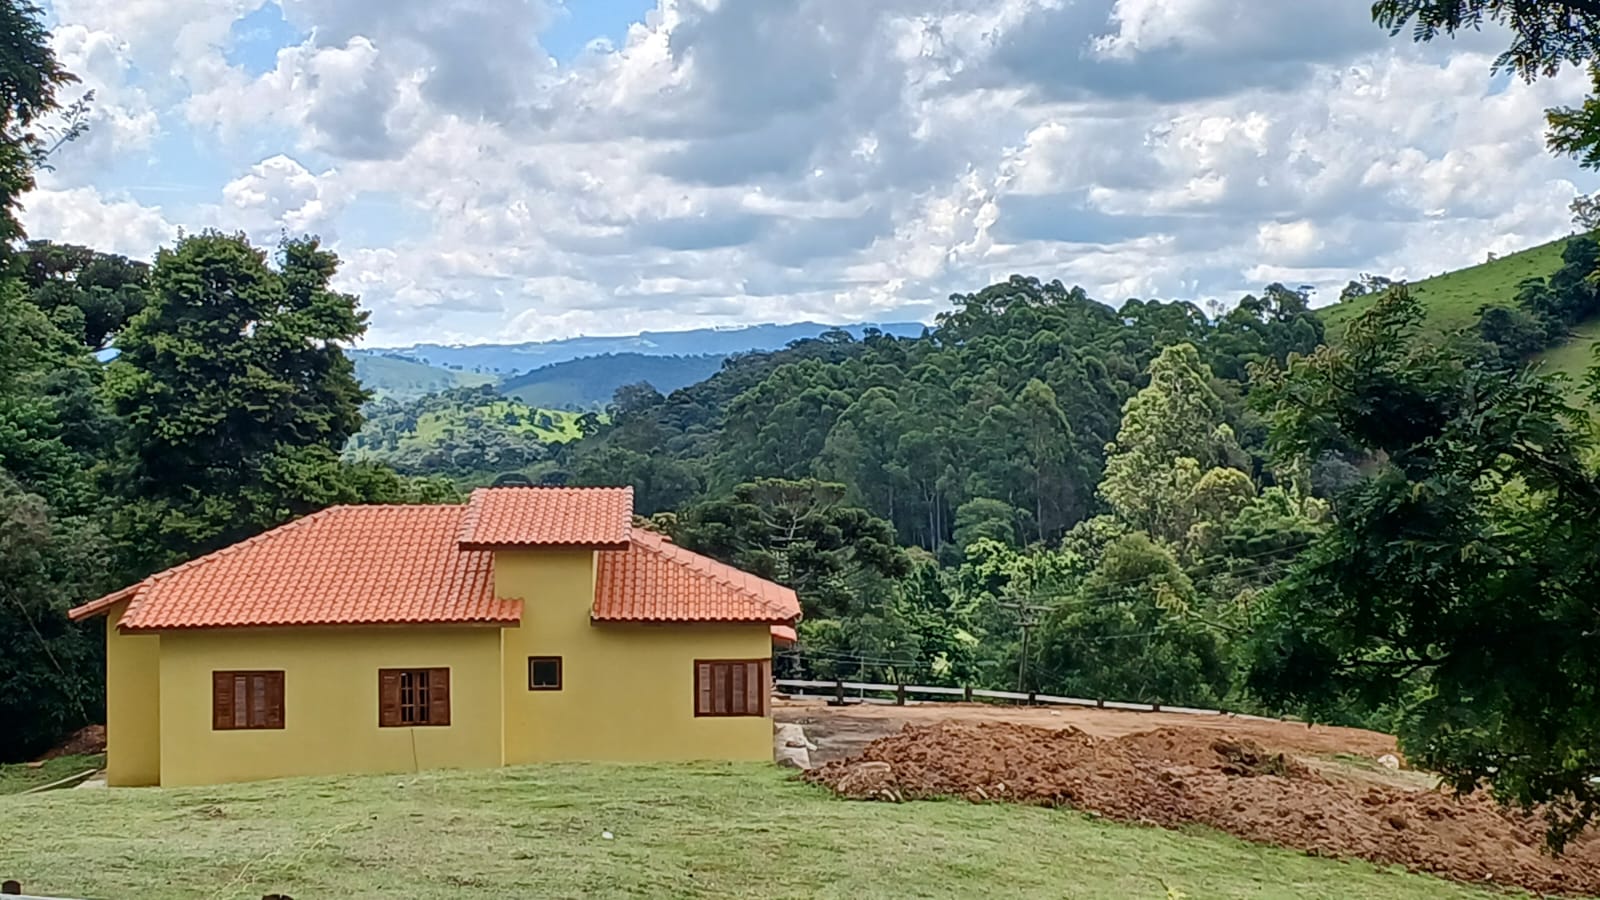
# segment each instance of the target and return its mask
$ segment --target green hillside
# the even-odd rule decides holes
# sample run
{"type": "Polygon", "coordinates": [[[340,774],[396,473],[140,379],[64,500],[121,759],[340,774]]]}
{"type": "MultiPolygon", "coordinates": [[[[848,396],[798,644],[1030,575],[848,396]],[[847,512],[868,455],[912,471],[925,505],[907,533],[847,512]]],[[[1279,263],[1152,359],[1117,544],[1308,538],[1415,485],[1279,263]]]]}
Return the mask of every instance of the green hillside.
{"type": "Polygon", "coordinates": [[[630,353],[620,353],[580,358],[551,365],[505,379],[500,386],[502,392],[533,406],[588,409],[599,409],[605,406],[619,387],[642,382],[648,383],[663,394],[700,382],[719,371],[725,358],[721,355],[665,356],[630,353]]]}
{"type": "Polygon", "coordinates": [[[482,427],[485,422],[498,422],[513,433],[534,435],[545,442],[557,443],[578,438],[580,434],[577,424],[578,413],[568,411],[536,408],[514,399],[501,399],[468,406],[452,406],[423,413],[417,417],[416,425],[402,438],[402,443],[435,444],[453,432],[482,427]]]}
{"type": "MultiPolygon", "coordinates": [[[[1562,266],[1562,255],[1571,238],[1564,238],[1536,246],[1477,265],[1412,283],[1410,289],[1424,304],[1428,312],[1427,326],[1441,333],[1454,333],[1473,327],[1480,311],[1487,306],[1511,306],[1520,284],[1527,279],[1548,277],[1562,266]]],[[[1564,341],[1532,357],[1547,372],[1564,374],[1580,382],[1596,361],[1596,350],[1600,340],[1600,319],[1592,319],[1572,327],[1570,336],[1564,341]]],[[[1373,295],[1318,310],[1328,327],[1329,338],[1335,340],[1352,319],[1371,305],[1373,295]]]]}
{"type": "Polygon", "coordinates": [[[551,445],[579,438],[579,413],[530,407],[519,401],[500,396],[492,384],[435,392],[406,402],[390,398],[373,402],[364,409],[365,423],[345,448],[348,458],[383,462],[406,474],[439,474],[486,483],[500,473],[519,471],[548,457],[551,445]]]}
{"type": "Polygon", "coordinates": [[[379,399],[409,400],[431,393],[462,387],[469,387],[491,383],[496,379],[493,375],[451,370],[393,356],[356,352],[353,356],[356,368],[357,379],[379,399]]]}
{"type": "MultiPolygon", "coordinates": [[[[1428,306],[1430,324],[1443,332],[1454,331],[1473,325],[1480,309],[1487,304],[1510,305],[1520,283],[1525,279],[1548,276],[1561,266],[1561,255],[1569,240],[1564,238],[1500,257],[1488,262],[1411,283],[1410,290],[1428,306]]],[[[1319,310],[1332,336],[1338,334],[1348,322],[1371,305],[1373,298],[1369,296],[1319,310]]]]}

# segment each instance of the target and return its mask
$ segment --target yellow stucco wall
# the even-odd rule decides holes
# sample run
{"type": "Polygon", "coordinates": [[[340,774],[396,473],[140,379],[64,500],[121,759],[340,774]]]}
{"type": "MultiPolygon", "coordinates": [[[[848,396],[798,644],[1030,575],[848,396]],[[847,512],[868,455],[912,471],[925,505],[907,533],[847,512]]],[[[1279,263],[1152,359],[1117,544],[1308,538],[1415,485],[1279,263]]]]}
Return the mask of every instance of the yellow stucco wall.
{"type": "Polygon", "coordinates": [[[590,623],[595,565],[590,551],[497,551],[495,569],[498,595],[524,598],[522,625],[503,630],[505,729],[504,758],[508,764],[561,760],[652,761],[713,759],[769,760],[772,752],[771,718],[695,718],[694,713],[694,659],[769,657],[772,643],[768,625],[590,623]],[[528,656],[560,656],[563,660],[563,688],[559,691],[529,691],[527,665],[528,656]]]}
{"type": "Polygon", "coordinates": [[[160,639],[160,783],[165,786],[240,781],[295,775],[396,772],[435,768],[491,767],[501,764],[501,704],[500,633],[496,627],[387,627],[166,632],[160,639]],[[386,729],[378,727],[378,669],[450,667],[451,725],[386,729]],[[212,730],[212,671],[284,670],[284,728],[277,730],[212,730]]]}
{"type": "Polygon", "coordinates": [[[161,638],[157,635],[123,635],[115,629],[128,605],[122,603],[113,608],[106,618],[107,732],[107,783],[113,786],[142,786],[158,784],[160,779],[160,702],[159,679],[161,638]]]}

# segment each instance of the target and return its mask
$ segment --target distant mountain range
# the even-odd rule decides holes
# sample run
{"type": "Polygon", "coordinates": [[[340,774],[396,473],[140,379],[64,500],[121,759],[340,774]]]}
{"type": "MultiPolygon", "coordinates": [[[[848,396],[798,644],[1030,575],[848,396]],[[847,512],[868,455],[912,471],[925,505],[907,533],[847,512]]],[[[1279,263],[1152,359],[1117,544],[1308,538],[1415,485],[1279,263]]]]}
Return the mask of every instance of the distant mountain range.
{"type": "Polygon", "coordinates": [[[927,326],[913,322],[836,326],[807,322],[643,333],[624,336],[586,337],[515,344],[421,344],[392,348],[363,348],[350,351],[362,383],[379,397],[405,400],[454,387],[497,382],[503,392],[536,407],[582,409],[603,406],[618,386],[645,381],[664,393],[698,382],[717,371],[726,357],[736,353],[782,349],[793,341],[816,337],[829,330],[844,330],[859,340],[869,328],[900,337],[918,337],[927,326]]]}
{"type": "Polygon", "coordinates": [[[742,352],[780,349],[792,341],[813,337],[835,328],[846,331],[859,339],[867,328],[875,328],[891,335],[913,337],[921,334],[926,325],[913,322],[835,326],[811,322],[772,324],[662,332],[643,332],[635,335],[586,337],[514,344],[446,344],[424,343],[394,348],[369,348],[355,352],[403,357],[449,369],[504,375],[515,374],[574,359],[610,354],[635,353],[652,356],[722,356],[742,352]]]}

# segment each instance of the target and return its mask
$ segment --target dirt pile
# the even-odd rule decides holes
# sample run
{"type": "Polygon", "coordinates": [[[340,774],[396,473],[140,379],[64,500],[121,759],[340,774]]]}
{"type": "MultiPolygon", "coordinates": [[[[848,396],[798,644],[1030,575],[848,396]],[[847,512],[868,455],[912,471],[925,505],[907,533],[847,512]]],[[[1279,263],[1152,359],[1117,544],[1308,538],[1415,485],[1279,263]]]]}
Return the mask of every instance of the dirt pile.
{"type": "Polygon", "coordinates": [[[1295,758],[1270,752],[1249,739],[1237,739],[1200,729],[1168,728],[1107,739],[1093,737],[1073,728],[1051,729],[1004,723],[943,723],[930,726],[909,725],[901,732],[872,742],[856,757],[831,762],[803,776],[850,798],[896,800],[956,796],[979,802],[997,800],[1074,808],[1120,820],[1168,827],[1201,823],[1244,838],[1332,857],[1354,857],[1431,873],[1459,881],[1514,886],[1545,893],[1600,895],[1600,837],[1585,834],[1556,859],[1544,852],[1541,821],[1501,809],[1486,797],[1457,798],[1440,792],[1360,785],[1323,777],[1295,758]]]}
{"type": "Polygon", "coordinates": [[[89,725],[74,733],[40,758],[42,760],[54,759],[64,756],[103,753],[106,748],[106,731],[104,725],[89,725]]]}

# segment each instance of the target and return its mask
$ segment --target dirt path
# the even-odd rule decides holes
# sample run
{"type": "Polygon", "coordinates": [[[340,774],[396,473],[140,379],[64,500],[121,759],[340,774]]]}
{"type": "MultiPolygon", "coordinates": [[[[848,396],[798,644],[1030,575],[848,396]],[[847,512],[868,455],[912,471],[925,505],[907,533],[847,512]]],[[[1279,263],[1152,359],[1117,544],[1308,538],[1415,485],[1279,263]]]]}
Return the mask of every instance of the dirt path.
{"type": "Polygon", "coordinates": [[[1094,737],[1111,738],[1169,727],[1213,731],[1253,741],[1273,751],[1321,759],[1344,755],[1370,761],[1397,752],[1394,737],[1364,730],[1233,717],[1122,711],[1077,707],[1032,707],[953,703],[921,703],[902,707],[870,704],[832,707],[824,699],[782,699],[773,704],[776,721],[801,724],[818,749],[810,755],[817,764],[854,755],[872,741],[897,732],[907,725],[927,725],[943,722],[1003,722],[1045,728],[1074,728],[1094,737]]]}

